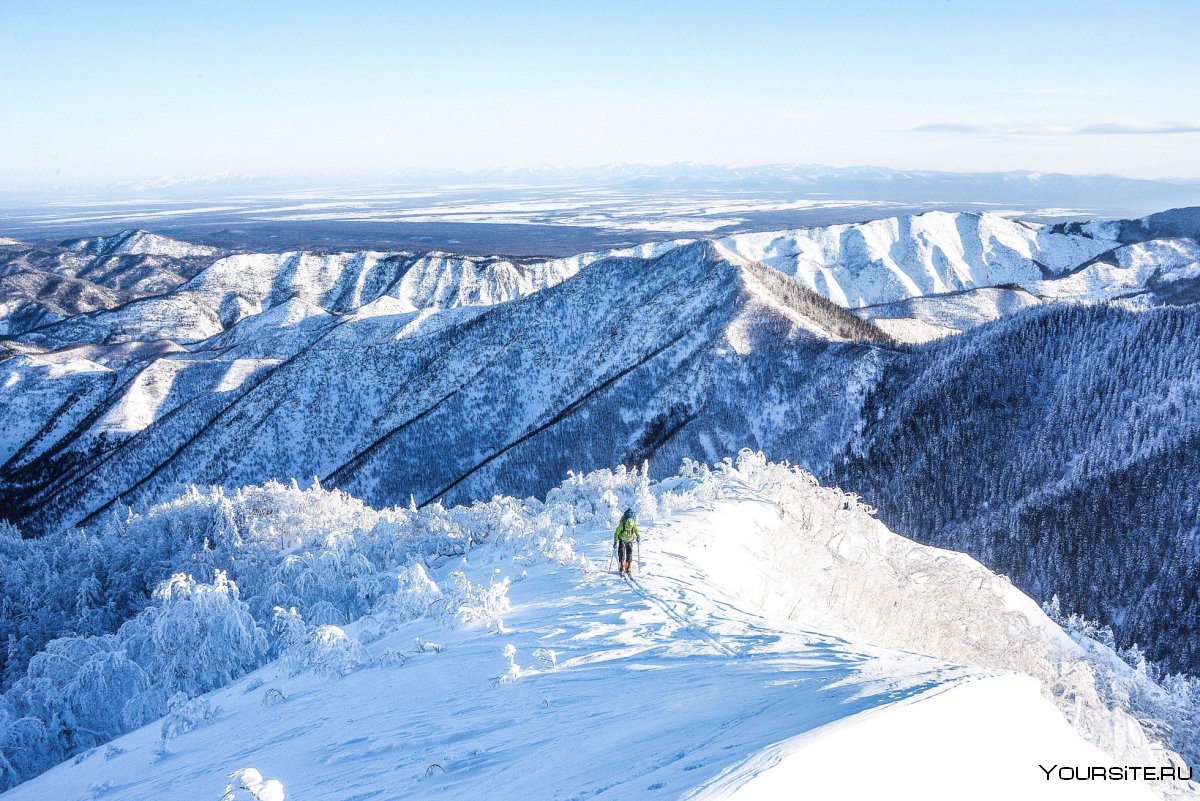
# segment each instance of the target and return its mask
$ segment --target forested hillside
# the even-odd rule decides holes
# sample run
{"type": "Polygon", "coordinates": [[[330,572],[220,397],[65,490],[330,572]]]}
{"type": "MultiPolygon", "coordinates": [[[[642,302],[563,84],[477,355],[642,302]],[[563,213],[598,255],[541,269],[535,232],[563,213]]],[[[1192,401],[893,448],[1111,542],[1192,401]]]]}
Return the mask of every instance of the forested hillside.
{"type": "Polygon", "coordinates": [[[866,400],[863,436],[831,473],[838,483],[861,493],[891,527],[918,540],[969,552],[1043,602],[1058,594],[1064,609],[1112,626],[1122,646],[1139,645],[1155,660],[1174,670],[1200,671],[1200,493],[1200,350],[1200,310],[1194,306],[1134,312],[1110,306],[1056,306],[1029,311],[937,344],[915,349],[893,363],[866,400]]]}

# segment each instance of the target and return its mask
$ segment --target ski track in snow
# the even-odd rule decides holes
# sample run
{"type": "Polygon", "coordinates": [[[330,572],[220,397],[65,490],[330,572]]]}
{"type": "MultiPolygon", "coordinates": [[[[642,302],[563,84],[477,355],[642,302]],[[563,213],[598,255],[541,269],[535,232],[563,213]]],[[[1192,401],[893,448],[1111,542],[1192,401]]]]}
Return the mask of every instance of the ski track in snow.
{"type": "MultiPolygon", "coordinates": [[[[755,611],[745,594],[753,591],[753,575],[731,589],[708,574],[697,557],[724,537],[750,537],[777,513],[771,504],[748,498],[645,525],[638,574],[628,583],[606,569],[611,532],[596,526],[576,549],[590,557],[582,566],[535,565],[521,578],[521,564],[490,560],[487,546],[435,569],[439,576],[460,567],[476,577],[513,573],[512,608],[499,629],[445,629],[426,618],[398,625],[369,647],[376,656],[392,648],[408,653],[403,666],[367,666],[337,681],[290,673],[277,661],[206,697],[221,710],[216,722],[173,738],[160,753],[158,723],[142,728],[11,790],[5,800],[64,799],[215,799],[239,781],[306,801],[423,798],[550,798],[559,799],[778,798],[810,785],[845,790],[811,798],[863,798],[863,777],[845,777],[846,763],[860,757],[867,772],[889,749],[860,750],[855,736],[903,740],[909,732],[888,725],[895,716],[916,721],[925,744],[934,749],[962,738],[945,721],[961,724],[980,707],[1001,720],[980,721],[977,728],[1022,741],[1051,743],[1045,759],[1076,757],[1108,762],[1076,736],[1030,680],[952,666],[929,658],[849,643],[755,611]],[[810,755],[819,754],[827,730],[839,745],[827,770],[810,755]],[[1054,736],[1021,733],[1031,715],[1043,715],[1054,736]],[[519,676],[505,682],[503,648],[515,645],[519,676]],[[557,666],[534,666],[531,653],[541,647],[556,651],[557,666]],[[413,653],[413,640],[441,643],[442,652],[413,653]],[[262,700],[270,689],[279,689],[287,700],[269,707],[262,700]],[[1004,717],[1016,701],[1022,715],[1004,717]],[[931,713],[904,712],[928,704],[931,713]]],[[[1029,773],[977,787],[931,787],[926,773],[871,798],[1010,798],[1018,786],[1026,798],[1104,798],[1110,795],[1057,783],[1040,796],[1036,764],[1006,765],[1004,753],[970,753],[979,737],[967,732],[964,759],[983,769],[1000,766],[1029,773]]],[[[900,744],[896,751],[912,762],[914,744],[900,744]]],[[[1117,798],[1142,798],[1140,785],[1117,798]]],[[[936,754],[926,754],[925,768],[936,769],[936,754]]]]}

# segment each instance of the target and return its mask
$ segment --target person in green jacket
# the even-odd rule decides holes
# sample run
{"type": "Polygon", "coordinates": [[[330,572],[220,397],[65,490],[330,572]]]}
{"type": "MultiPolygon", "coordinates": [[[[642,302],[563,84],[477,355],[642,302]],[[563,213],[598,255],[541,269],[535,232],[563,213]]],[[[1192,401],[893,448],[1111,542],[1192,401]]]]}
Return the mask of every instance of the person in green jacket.
{"type": "Polygon", "coordinates": [[[613,549],[618,552],[618,560],[620,564],[620,571],[623,576],[630,576],[634,549],[633,544],[635,540],[640,543],[640,532],[636,520],[636,516],[631,508],[626,508],[614,532],[613,539],[613,549]]]}

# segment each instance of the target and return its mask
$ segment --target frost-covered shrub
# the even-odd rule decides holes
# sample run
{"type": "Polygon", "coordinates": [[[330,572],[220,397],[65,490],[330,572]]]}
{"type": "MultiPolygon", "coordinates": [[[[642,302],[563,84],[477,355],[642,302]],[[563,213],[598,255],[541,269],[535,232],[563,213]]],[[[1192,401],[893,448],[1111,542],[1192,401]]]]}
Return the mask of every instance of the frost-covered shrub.
{"type": "Polygon", "coordinates": [[[275,779],[265,780],[257,769],[251,768],[243,768],[230,774],[231,781],[226,787],[220,801],[285,801],[285,790],[283,784],[275,779]]]}
{"type": "Polygon", "coordinates": [[[402,667],[407,661],[407,656],[401,652],[395,649],[386,649],[378,657],[376,661],[381,667],[392,668],[402,667]]]}
{"type": "Polygon", "coordinates": [[[0,726],[0,765],[7,764],[4,781],[20,781],[35,775],[66,757],[101,744],[122,733],[171,712],[171,697],[186,699],[222,686],[259,664],[266,654],[266,634],[253,620],[234,583],[219,571],[212,584],[199,583],[188,576],[174,575],[154,593],[155,605],[146,608],[112,635],[64,638],[50,642],[44,651],[31,659],[25,675],[4,693],[0,704],[11,723],[0,726]]]}
{"type": "Polygon", "coordinates": [[[435,603],[442,599],[442,593],[438,586],[429,576],[424,566],[418,562],[412,562],[398,571],[395,578],[396,586],[394,591],[384,596],[376,607],[376,613],[389,618],[395,622],[403,622],[426,616],[435,603]]]}
{"type": "Polygon", "coordinates": [[[522,672],[520,668],[516,663],[515,659],[517,651],[515,647],[511,643],[505,645],[503,651],[503,655],[507,663],[506,669],[492,681],[494,685],[514,682],[521,677],[522,672]]]}
{"type": "Polygon", "coordinates": [[[122,627],[118,635],[132,658],[146,667],[154,684],[193,696],[223,685],[257,666],[267,650],[267,636],[250,614],[245,603],[241,602],[237,586],[220,570],[211,584],[198,583],[190,576],[176,573],[155,592],[156,604],[122,627]]]}
{"type": "Polygon", "coordinates": [[[274,638],[274,645],[277,653],[283,653],[303,645],[307,639],[307,625],[294,606],[287,610],[276,606],[273,616],[272,631],[274,638]]]}
{"type": "MultiPolygon", "coordinates": [[[[1105,697],[1118,701],[1123,707],[1135,710],[1144,727],[1150,734],[1173,744],[1192,765],[1200,760],[1200,679],[1179,674],[1165,675],[1135,646],[1124,650],[1118,650],[1113,632],[1108,628],[1074,615],[1064,616],[1056,595],[1044,607],[1047,614],[1067,631],[1090,655],[1088,667],[1094,685],[1106,689],[1105,697]]],[[[1063,670],[1069,675],[1070,667],[1063,670]]]]}
{"type": "Polygon", "coordinates": [[[208,724],[215,720],[220,715],[220,709],[210,703],[208,699],[201,697],[188,699],[183,693],[177,693],[169,702],[171,710],[163,719],[160,729],[160,741],[164,746],[169,740],[208,724]]]}
{"type": "Polygon", "coordinates": [[[150,688],[151,681],[145,670],[122,651],[101,651],[85,661],[75,673],[62,696],[63,702],[60,713],[66,726],[72,730],[92,732],[99,742],[117,737],[144,719],[138,711],[137,699],[145,695],[150,688]]]}
{"type": "Polygon", "coordinates": [[[3,731],[0,735],[0,746],[2,753],[0,760],[0,777],[9,788],[29,777],[37,774],[64,758],[64,749],[52,730],[40,718],[26,716],[13,720],[3,720],[3,731]]]}
{"type": "Polygon", "coordinates": [[[289,650],[285,655],[291,665],[297,670],[310,669],[321,676],[329,678],[342,677],[369,663],[369,656],[358,641],[348,636],[343,629],[332,625],[321,625],[312,629],[302,644],[289,650]]]}
{"type": "Polygon", "coordinates": [[[598,522],[605,526],[615,525],[625,508],[634,508],[640,521],[651,520],[659,511],[662,495],[652,490],[648,475],[648,466],[644,464],[641,469],[628,470],[624,465],[611,470],[601,469],[584,474],[570,473],[564,483],[547,493],[545,504],[549,513],[557,522],[571,526],[588,522],[599,516],[598,522]]]}
{"type": "Polygon", "coordinates": [[[544,669],[554,669],[557,665],[557,653],[550,649],[541,648],[533,650],[532,655],[544,669]]]}
{"type": "Polygon", "coordinates": [[[508,595],[510,580],[506,578],[498,580],[494,573],[487,587],[471,582],[462,571],[456,571],[448,577],[439,606],[441,620],[451,625],[497,627],[503,629],[502,615],[510,609],[511,604],[508,595]]]}

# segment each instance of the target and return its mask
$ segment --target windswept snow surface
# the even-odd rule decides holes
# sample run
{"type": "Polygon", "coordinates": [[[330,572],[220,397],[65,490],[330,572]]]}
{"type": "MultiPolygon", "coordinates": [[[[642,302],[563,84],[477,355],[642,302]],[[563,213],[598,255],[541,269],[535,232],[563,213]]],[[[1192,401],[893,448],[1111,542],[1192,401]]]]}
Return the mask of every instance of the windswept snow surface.
{"type": "Polygon", "coordinates": [[[887,799],[909,801],[958,797],[962,799],[1148,799],[1158,797],[1152,789],[1127,782],[1046,780],[1039,767],[1036,781],[1024,775],[1024,766],[1101,765],[1110,762],[1100,751],[1078,740],[1065,719],[1038,694],[1036,684],[1027,677],[1011,675],[954,684],[945,693],[936,689],[916,697],[854,715],[768,748],[728,770],[689,798],[699,801],[714,799],[765,801],[799,797],[821,799],[887,799]],[[1055,762],[1046,763],[1046,754],[1054,754],[1055,762]]]}
{"type": "Polygon", "coordinates": [[[482,506],[469,514],[492,523],[490,538],[465,554],[410,563],[395,574],[400,588],[356,624],[309,627],[334,660],[297,651],[189,704],[188,709],[89,751],[10,791],[4,799],[219,799],[319,799],[413,798],[828,799],[1149,799],[1161,797],[1148,783],[1048,781],[1037,765],[1159,764],[1134,720],[1067,687],[1058,702],[1074,710],[1075,729],[1055,706],[1050,684],[1012,671],[1045,658],[1061,659],[1062,676],[1090,675],[1081,650],[1022,594],[965,556],[917,545],[889,532],[845,494],[817,487],[808,476],[747,455],[713,473],[694,465],[659,486],[623,472],[572,478],[547,500],[550,517],[572,510],[561,527],[518,537],[482,506]],[[641,507],[644,535],[636,578],[626,582],[607,569],[612,522],[631,503],[641,507]],[[1090,719],[1126,733],[1119,754],[1106,754],[1080,736],[1090,719]],[[481,588],[470,605],[445,606],[449,588],[466,580],[481,588]]]}

